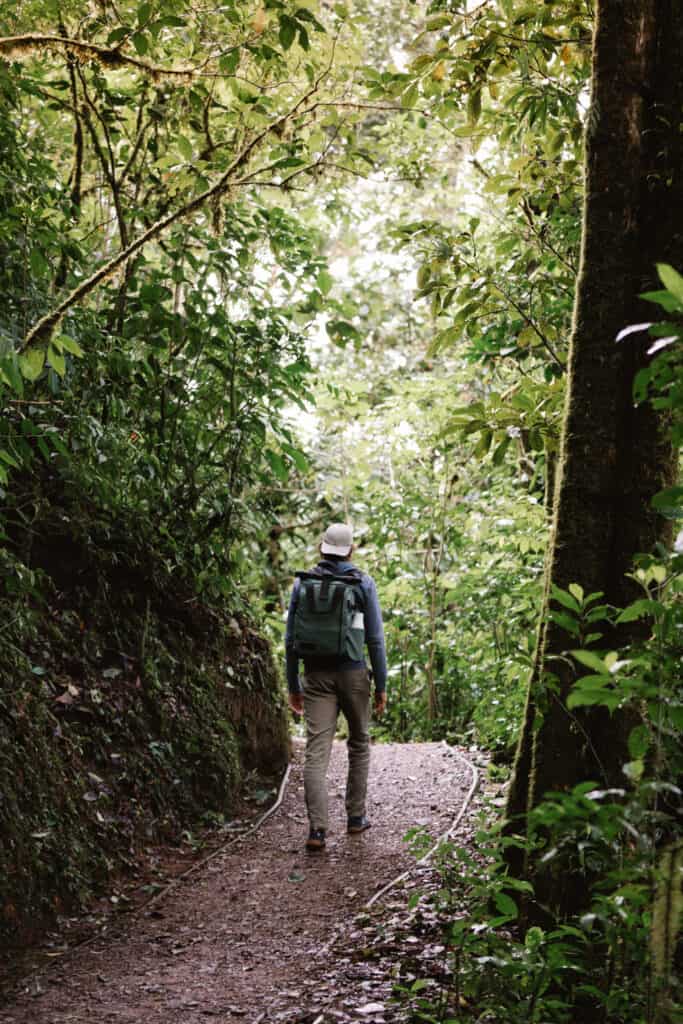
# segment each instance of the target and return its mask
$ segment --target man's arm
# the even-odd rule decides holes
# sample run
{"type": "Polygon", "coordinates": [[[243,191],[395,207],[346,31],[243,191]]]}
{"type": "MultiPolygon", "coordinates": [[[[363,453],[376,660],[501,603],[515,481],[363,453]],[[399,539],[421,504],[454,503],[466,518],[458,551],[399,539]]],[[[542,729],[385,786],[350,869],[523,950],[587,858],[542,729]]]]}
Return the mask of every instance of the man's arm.
{"type": "Polygon", "coordinates": [[[374,701],[375,711],[380,715],[386,707],[386,689],[387,671],[385,641],[381,611],[375,584],[371,577],[366,576],[362,587],[365,600],[365,639],[369,654],[374,678],[374,701]]]}
{"type": "Polygon", "coordinates": [[[303,693],[299,677],[299,658],[293,648],[294,617],[298,602],[299,582],[298,577],[294,583],[289,604],[285,636],[286,668],[286,675],[289,694],[289,707],[297,714],[301,714],[303,710],[303,693]]]}

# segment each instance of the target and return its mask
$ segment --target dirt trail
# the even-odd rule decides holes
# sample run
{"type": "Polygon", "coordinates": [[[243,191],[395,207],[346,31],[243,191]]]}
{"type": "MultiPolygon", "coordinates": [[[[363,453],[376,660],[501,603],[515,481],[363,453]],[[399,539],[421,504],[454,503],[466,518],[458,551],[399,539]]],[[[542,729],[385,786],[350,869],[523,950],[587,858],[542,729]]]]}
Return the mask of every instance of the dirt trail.
{"type": "MultiPolygon", "coordinates": [[[[149,910],[111,924],[107,932],[88,945],[70,953],[0,1008],[0,1024],[85,1024],[94,1021],[128,1024],[204,1024],[208,1021],[291,1024],[315,1020],[328,1003],[334,976],[332,945],[373,893],[415,861],[402,838],[410,827],[423,826],[435,837],[447,829],[469,790],[472,776],[465,765],[440,744],[397,744],[373,746],[368,811],[373,827],[361,836],[346,836],[343,794],[346,769],[345,744],[335,742],[329,778],[331,820],[327,849],[323,854],[306,854],[303,848],[307,827],[303,802],[302,751],[298,748],[282,807],[257,832],[230,847],[188,877],[149,910]]],[[[363,1004],[363,991],[357,991],[358,1005],[363,1004]]]]}

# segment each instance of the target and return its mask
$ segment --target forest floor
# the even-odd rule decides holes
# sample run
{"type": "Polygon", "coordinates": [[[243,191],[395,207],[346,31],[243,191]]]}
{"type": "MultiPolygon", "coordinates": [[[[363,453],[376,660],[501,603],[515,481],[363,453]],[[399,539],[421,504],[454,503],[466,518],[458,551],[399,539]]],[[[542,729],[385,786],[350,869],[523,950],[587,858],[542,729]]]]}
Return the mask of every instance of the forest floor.
{"type": "MultiPolygon", "coordinates": [[[[330,826],[326,851],[312,855],[304,850],[307,827],[303,798],[302,744],[295,744],[295,757],[282,805],[258,830],[213,855],[147,908],[112,919],[86,943],[68,951],[15,987],[0,1009],[0,1024],[87,1024],[94,1020],[119,1024],[204,1024],[211,1020],[252,1024],[285,1024],[400,1021],[405,1014],[391,998],[395,983],[421,975],[434,980],[446,970],[437,928],[415,928],[415,908],[408,910],[409,892],[426,892],[437,884],[432,868],[418,865],[403,836],[416,826],[435,839],[449,829],[471,787],[473,774],[467,763],[442,744],[377,744],[372,749],[368,813],[373,827],[359,837],[346,835],[344,803],[346,745],[335,741],[329,774],[330,826]],[[367,910],[364,904],[388,882],[412,866],[411,876],[367,910]]],[[[477,802],[475,798],[454,834],[455,842],[470,845],[477,802]]],[[[469,760],[481,760],[478,754],[464,752],[469,760]]]]}

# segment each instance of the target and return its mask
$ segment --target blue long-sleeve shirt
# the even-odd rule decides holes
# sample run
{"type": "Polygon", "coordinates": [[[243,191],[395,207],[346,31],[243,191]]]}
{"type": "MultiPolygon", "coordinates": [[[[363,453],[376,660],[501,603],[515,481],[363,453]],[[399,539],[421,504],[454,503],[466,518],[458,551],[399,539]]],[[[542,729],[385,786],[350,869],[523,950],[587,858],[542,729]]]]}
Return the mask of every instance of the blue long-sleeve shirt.
{"type": "MultiPolygon", "coordinates": [[[[385,644],[382,617],[375,583],[371,576],[363,573],[359,586],[363,596],[365,640],[373,673],[375,693],[382,693],[386,688],[387,669],[385,644]]],[[[298,603],[300,581],[297,577],[294,582],[289,605],[285,637],[286,657],[286,673],[289,692],[300,693],[302,689],[299,679],[299,657],[293,649],[294,614],[298,603]]],[[[359,570],[350,562],[330,562],[322,560],[318,565],[322,569],[340,575],[359,570]]],[[[366,664],[364,660],[337,659],[333,667],[338,669],[364,668],[366,664]]],[[[322,665],[314,659],[305,659],[305,669],[314,671],[316,667],[332,667],[329,663],[322,665]]]]}

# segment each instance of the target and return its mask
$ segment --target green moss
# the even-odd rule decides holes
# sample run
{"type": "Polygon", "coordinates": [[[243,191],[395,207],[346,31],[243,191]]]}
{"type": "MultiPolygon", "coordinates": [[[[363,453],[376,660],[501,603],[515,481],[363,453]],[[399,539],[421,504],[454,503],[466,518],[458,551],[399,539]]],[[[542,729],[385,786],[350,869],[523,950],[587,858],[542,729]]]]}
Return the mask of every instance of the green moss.
{"type": "Polygon", "coordinates": [[[266,643],[242,617],[239,621],[195,601],[188,616],[186,592],[146,593],[143,615],[138,600],[115,600],[109,587],[106,602],[88,593],[55,593],[48,578],[35,576],[29,587],[0,601],[6,628],[0,641],[0,937],[17,940],[61,910],[84,904],[111,876],[133,864],[143,843],[175,835],[209,813],[230,814],[245,769],[276,772],[287,759],[287,730],[276,675],[266,643]]]}

